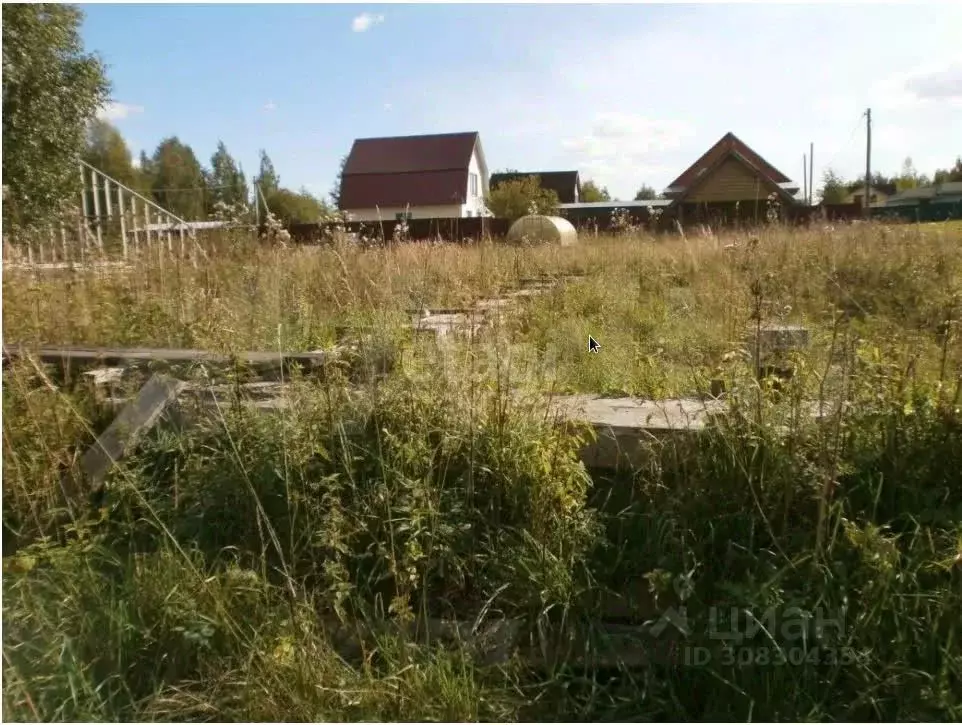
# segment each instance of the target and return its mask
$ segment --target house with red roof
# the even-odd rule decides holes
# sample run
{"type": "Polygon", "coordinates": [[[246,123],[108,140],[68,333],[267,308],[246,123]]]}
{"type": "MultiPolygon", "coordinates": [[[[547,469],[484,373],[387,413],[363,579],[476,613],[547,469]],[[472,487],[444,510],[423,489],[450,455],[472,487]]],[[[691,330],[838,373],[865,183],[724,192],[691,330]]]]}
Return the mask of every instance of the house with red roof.
{"type": "Polygon", "coordinates": [[[339,209],[348,213],[352,220],[369,222],[416,218],[460,218],[487,215],[483,200],[489,188],[489,173],[478,132],[356,139],[343,169],[340,185],[339,209]]]}

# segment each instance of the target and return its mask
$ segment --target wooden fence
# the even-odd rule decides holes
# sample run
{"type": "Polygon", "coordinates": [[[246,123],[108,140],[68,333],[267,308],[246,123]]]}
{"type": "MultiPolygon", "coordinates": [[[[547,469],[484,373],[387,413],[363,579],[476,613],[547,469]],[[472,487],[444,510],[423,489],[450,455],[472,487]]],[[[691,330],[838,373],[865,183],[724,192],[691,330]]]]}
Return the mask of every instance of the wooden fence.
{"type": "MultiPolygon", "coordinates": [[[[756,210],[753,204],[722,203],[705,206],[696,213],[690,208],[679,209],[671,207],[649,209],[641,206],[623,207],[613,202],[610,207],[595,207],[563,210],[558,213],[584,234],[615,232],[627,225],[660,233],[673,233],[677,228],[676,221],[686,228],[692,225],[707,224],[713,228],[736,228],[747,229],[768,223],[767,207],[761,202],[756,210]]],[[[503,238],[512,224],[509,219],[470,217],[466,218],[436,218],[414,219],[407,222],[406,240],[476,241],[486,238],[503,238]]],[[[783,206],[778,211],[779,220],[794,226],[802,226],[822,222],[840,223],[862,219],[865,212],[860,204],[822,204],[815,206],[783,206]]],[[[349,222],[343,225],[346,231],[375,243],[385,243],[394,239],[397,227],[404,222],[393,220],[378,222],[349,222]]],[[[293,242],[304,244],[320,244],[330,237],[331,227],[310,223],[297,223],[287,227],[293,242]]],[[[915,206],[906,210],[872,209],[872,218],[915,221],[915,206]]],[[[942,205],[961,216],[962,206],[942,205]]]]}
{"type": "MultiPolygon", "coordinates": [[[[428,218],[407,220],[406,239],[421,241],[437,240],[450,241],[478,241],[487,237],[499,238],[506,234],[511,223],[508,219],[477,217],[465,218],[428,218]]],[[[397,229],[403,222],[391,219],[380,222],[348,222],[342,225],[346,231],[375,242],[382,243],[394,239],[397,229]]],[[[317,243],[323,241],[328,235],[330,228],[318,224],[298,223],[286,227],[293,241],[299,243],[317,243]]]]}
{"type": "Polygon", "coordinates": [[[104,259],[110,257],[128,258],[132,252],[158,245],[186,256],[188,246],[196,246],[196,236],[192,225],[136,191],[114,179],[83,160],[77,160],[81,183],[78,205],[44,228],[10,241],[5,250],[13,258],[30,263],[83,263],[90,259],[104,259]]]}

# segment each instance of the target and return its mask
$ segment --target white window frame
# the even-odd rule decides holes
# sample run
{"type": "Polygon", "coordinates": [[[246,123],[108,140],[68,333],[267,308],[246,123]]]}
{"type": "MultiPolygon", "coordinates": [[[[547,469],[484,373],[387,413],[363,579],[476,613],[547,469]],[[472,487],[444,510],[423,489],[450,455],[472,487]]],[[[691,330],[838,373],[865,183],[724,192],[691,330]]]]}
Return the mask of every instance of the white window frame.
{"type": "Polygon", "coordinates": [[[469,193],[472,198],[478,198],[478,174],[469,171],[469,193]]]}

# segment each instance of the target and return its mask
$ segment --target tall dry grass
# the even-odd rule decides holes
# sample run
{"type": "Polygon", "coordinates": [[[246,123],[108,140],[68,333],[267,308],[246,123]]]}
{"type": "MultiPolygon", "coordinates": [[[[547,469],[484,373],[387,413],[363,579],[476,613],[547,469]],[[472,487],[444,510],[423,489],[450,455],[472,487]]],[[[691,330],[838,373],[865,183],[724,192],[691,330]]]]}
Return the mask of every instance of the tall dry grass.
{"type": "Polygon", "coordinates": [[[958,613],[962,600],[962,451],[957,324],[962,262],[960,234],[939,228],[855,226],[831,232],[778,230],[706,240],[603,238],[569,249],[401,245],[388,249],[260,250],[239,240],[205,264],[141,258],[125,276],[4,274],[4,341],[308,350],[331,341],[335,323],[396,327],[409,307],[460,306],[538,274],[583,273],[587,276],[532,302],[482,336],[435,354],[420,346],[403,350],[401,367],[386,380],[359,387],[342,378],[291,382],[287,409],[266,417],[238,400],[198,416],[196,427],[159,431],[111,476],[108,492],[84,512],[59,510],[58,479],[110,415],[87,391],[59,388],[28,362],[4,373],[4,540],[18,544],[4,559],[4,717],[11,719],[371,720],[680,719],[959,719],[962,715],[958,613]],[[614,600],[638,624],[666,606],[685,606],[689,646],[712,651],[708,663],[658,663],[641,672],[579,670],[566,658],[535,670],[524,657],[485,667],[462,649],[415,641],[379,623],[418,624],[438,615],[482,620],[520,616],[531,634],[557,647],[576,633],[592,652],[591,624],[614,600]],[[710,376],[728,377],[733,412],[728,421],[690,445],[655,444],[649,463],[628,475],[589,471],[578,461],[579,431],[555,427],[540,401],[517,395],[518,388],[673,394],[701,391],[710,376]],[[779,399],[751,381],[745,335],[757,321],[801,321],[813,328],[814,348],[797,359],[799,374],[779,399]],[[747,616],[793,609],[833,619],[828,632],[761,629],[737,650],[753,662],[731,660],[713,637],[714,617],[733,608],[747,616]],[[819,426],[798,413],[798,401],[820,395],[850,403],[819,426]],[[345,624],[364,645],[352,658],[339,649],[332,622],[345,624]],[[588,332],[602,340],[603,354],[589,357],[582,349],[588,332]]]}

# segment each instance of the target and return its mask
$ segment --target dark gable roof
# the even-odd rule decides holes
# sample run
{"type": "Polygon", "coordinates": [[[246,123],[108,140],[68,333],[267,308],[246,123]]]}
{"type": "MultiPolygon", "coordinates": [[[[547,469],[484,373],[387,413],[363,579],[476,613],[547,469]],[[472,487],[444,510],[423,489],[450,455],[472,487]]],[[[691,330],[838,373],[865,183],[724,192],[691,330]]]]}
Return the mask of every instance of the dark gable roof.
{"type": "Polygon", "coordinates": [[[344,176],[341,181],[339,209],[368,209],[376,207],[393,207],[465,204],[468,179],[468,170],[460,171],[415,172],[396,174],[376,174],[344,176]]]}
{"type": "Polygon", "coordinates": [[[505,172],[492,174],[490,181],[490,188],[493,189],[501,183],[531,176],[540,177],[541,188],[554,190],[559,198],[560,203],[576,203],[575,190],[580,188],[579,171],[552,171],[550,172],[505,172]]]}
{"type": "Polygon", "coordinates": [[[707,170],[716,168],[725,158],[731,154],[738,156],[774,185],[787,184],[792,183],[790,179],[770,164],[762,157],[730,132],[724,136],[693,164],[669,185],[668,189],[676,195],[689,189],[704,176],[707,170]]]}
{"type": "Polygon", "coordinates": [[[345,165],[341,181],[340,208],[349,209],[412,205],[457,204],[466,202],[469,164],[478,140],[478,132],[361,139],[355,140],[345,165]]]}

